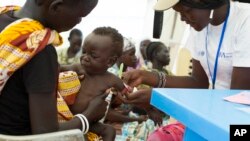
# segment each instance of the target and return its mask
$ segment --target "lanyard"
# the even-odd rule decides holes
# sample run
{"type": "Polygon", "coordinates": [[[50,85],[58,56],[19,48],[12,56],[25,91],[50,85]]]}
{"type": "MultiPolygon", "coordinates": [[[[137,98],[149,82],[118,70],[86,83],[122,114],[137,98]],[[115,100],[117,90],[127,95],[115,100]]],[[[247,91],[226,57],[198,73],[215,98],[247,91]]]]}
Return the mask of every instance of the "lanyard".
{"type": "Polygon", "coordinates": [[[226,18],[224,22],[221,35],[220,40],[218,47],[216,56],[215,60],[214,67],[213,75],[212,75],[208,59],[208,46],[207,48],[208,44],[208,27],[207,25],[206,42],[205,46],[206,48],[206,54],[207,64],[209,72],[212,82],[212,89],[216,88],[215,87],[215,85],[217,74],[217,70],[218,62],[220,51],[224,37],[224,36],[226,29],[227,24],[230,11],[230,3],[227,9],[227,13],[226,18]]]}

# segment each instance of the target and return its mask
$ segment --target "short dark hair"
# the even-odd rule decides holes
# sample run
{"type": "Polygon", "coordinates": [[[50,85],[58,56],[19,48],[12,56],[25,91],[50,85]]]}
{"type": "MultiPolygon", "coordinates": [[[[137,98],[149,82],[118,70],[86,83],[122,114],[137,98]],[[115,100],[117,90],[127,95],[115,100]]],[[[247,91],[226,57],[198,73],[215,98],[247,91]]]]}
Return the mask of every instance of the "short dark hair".
{"type": "Polygon", "coordinates": [[[152,61],[155,55],[159,50],[161,45],[165,45],[161,42],[157,41],[158,42],[150,42],[146,48],[146,52],[145,50],[146,54],[146,56],[147,60],[152,61]]]}
{"type": "Polygon", "coordinates": [[[122,54],[123,46],[124,43],[123,42],[123,36],[119,33],[117,29],[110,27],[99,27],[95,29],[94,29],[93,33],[97,35],[106,36],[107,36],[111,37],[113,44],[114,52],[119,58],[122,54]]]}
{"type": "Polygon", "coordinates": [[[82,34],[81,30],[77,29],[72,29],[69,34],[69,38],[70,38],[74,35],[81,36],[82,38],[82,34]]]}

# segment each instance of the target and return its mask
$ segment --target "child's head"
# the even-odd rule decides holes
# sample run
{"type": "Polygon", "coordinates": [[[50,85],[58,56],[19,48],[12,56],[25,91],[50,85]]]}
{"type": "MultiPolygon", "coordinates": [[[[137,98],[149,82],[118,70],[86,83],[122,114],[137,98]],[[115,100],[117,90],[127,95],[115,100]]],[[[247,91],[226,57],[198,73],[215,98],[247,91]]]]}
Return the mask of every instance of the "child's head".
{"type": "Polygon", "coordinates": [[[81,58],[81,63],[84,68],[88,73],[97,74],[106,72],[108,68],[112,66],[122,54],[123,44],[123,36],[115,29],[111,27],[100,27],[98,28],[97,28],[85,38],[85,40],[83,46],[85,52],[81,58]]]}
{"type": "Polygon", "coordinates": [[[153,63],[158,62],[156,63],[160,63],[164,66],[169,64],[170,60],[169,49],[161,42],[152,42],[150,43],[149,43],[146,49],[146,56],[147,60],[151,61],[153,63]]]}
{"type": "Polygon", "coordinates": [[[27,11],[25,15],[19,15],[20,18],[25,17],[33,18],[33,19],[37,20],[43,24],[45,26],[58,31],[59,32],[66,31],[70,29],[80,22],[82,18],[83,17],[87,16],[97,4],[99,0],[73,0],[75,1],[69,0],[26,0],[26,2],[23,8],[23,11],[27,11]]]}
{"type": "Polygon", "coordinates": [[[82,34],[82,32],[78,29],[75,29],[71,30],[71,31],[68,38],[70,44],[70,48],[74,48],[72,49],[77,52],[78,51],[80,50],[82,43],[82,37],[83,39],[82,34]]]}
{"type": "Polygon", "coordinates": [[[132,67],[135,68],[136,66],[137,61],[137,57],[135,55],[136,50],[135,47],[135,43],[132,42],[132,40],[124,37],[124,43],[122,56],[119,59],[119,60],[121,63],[125,63],[123,64],[128,67],[132,67]]]}

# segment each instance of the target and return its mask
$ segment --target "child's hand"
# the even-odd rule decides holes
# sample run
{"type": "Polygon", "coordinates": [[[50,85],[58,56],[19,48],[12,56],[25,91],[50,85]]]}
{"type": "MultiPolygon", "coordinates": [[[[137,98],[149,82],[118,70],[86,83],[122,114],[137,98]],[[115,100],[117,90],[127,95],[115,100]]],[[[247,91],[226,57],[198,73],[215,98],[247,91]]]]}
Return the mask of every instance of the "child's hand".
{"type": "Polygon", "coordinates": [[[162,119],[163,121],[162,116],[162,114],[159,110],[152,108],[149,110],[147,110],[148,115],[150,119],[154,121],[155,125],[161,126],[162,124],[162,119]]]}
{"type": "Polygon", "coordinates": [[[137,121],[140,123],[142,123],[142,122],[147,120],[148,118],[148,116],[146,115],[142,115],[138,117],[137,121]]]}
{"type": "Polygon", "coordinates": [[[118,97],[123,103],[130,104],[137,106],[143,109],[148,108],[152,107],[151,106],[150,104],[151,94],[151,89],[142,89],[135,92],[131,93],[125,95],[125,98],[124,95],[118,94],[118,97]]]}

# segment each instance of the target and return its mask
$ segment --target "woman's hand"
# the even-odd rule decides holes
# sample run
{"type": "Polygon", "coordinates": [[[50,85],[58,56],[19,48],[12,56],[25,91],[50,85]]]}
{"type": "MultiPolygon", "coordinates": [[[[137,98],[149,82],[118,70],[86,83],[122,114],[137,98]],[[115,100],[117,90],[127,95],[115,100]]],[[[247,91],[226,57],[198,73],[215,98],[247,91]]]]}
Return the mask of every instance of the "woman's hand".
{"type": "Polygon", "coordinates": [[[122,78],[125,83],[132,87],[136,87],[141,84],[145,84],[155,87],[153,86],[157,86],[159,80],[158,75],[157,73],[153,72],[146,71],[142,70],[132,70],[124,73],[123,74],[122,78]]]}
{"type": "Polygon", "coordinates": [[[85,115],[91,124],[92,121],[93,122],[97,121],[103,118],[107,109],[107,107],[108,103],[105,101],[105,97],[106,98],[108,94],[104,93],[106,94],[102,94],[96,97],[90,101],[88,106],[86,110],[83,113],[83,115],[85,115]]]}
{"type": "Polygon", "coordinates": [[[125,83],[132,87],[135,87],[143,83],[143,79],[142,72],[141,70],[130,70],[132,71],[125,72],[123,73],[122,78],[125,83]]]}
{"type": "Polygon", "coordinates": [[[126,97],[121,96],[123,95],[118,95],[121,100],[125,103],[130,104],[132,104],[144,109],[146,108],[150,108],[151,90],[152,91],[151,89],[141,89],[133,93],[127,94],[126,97]]]}

